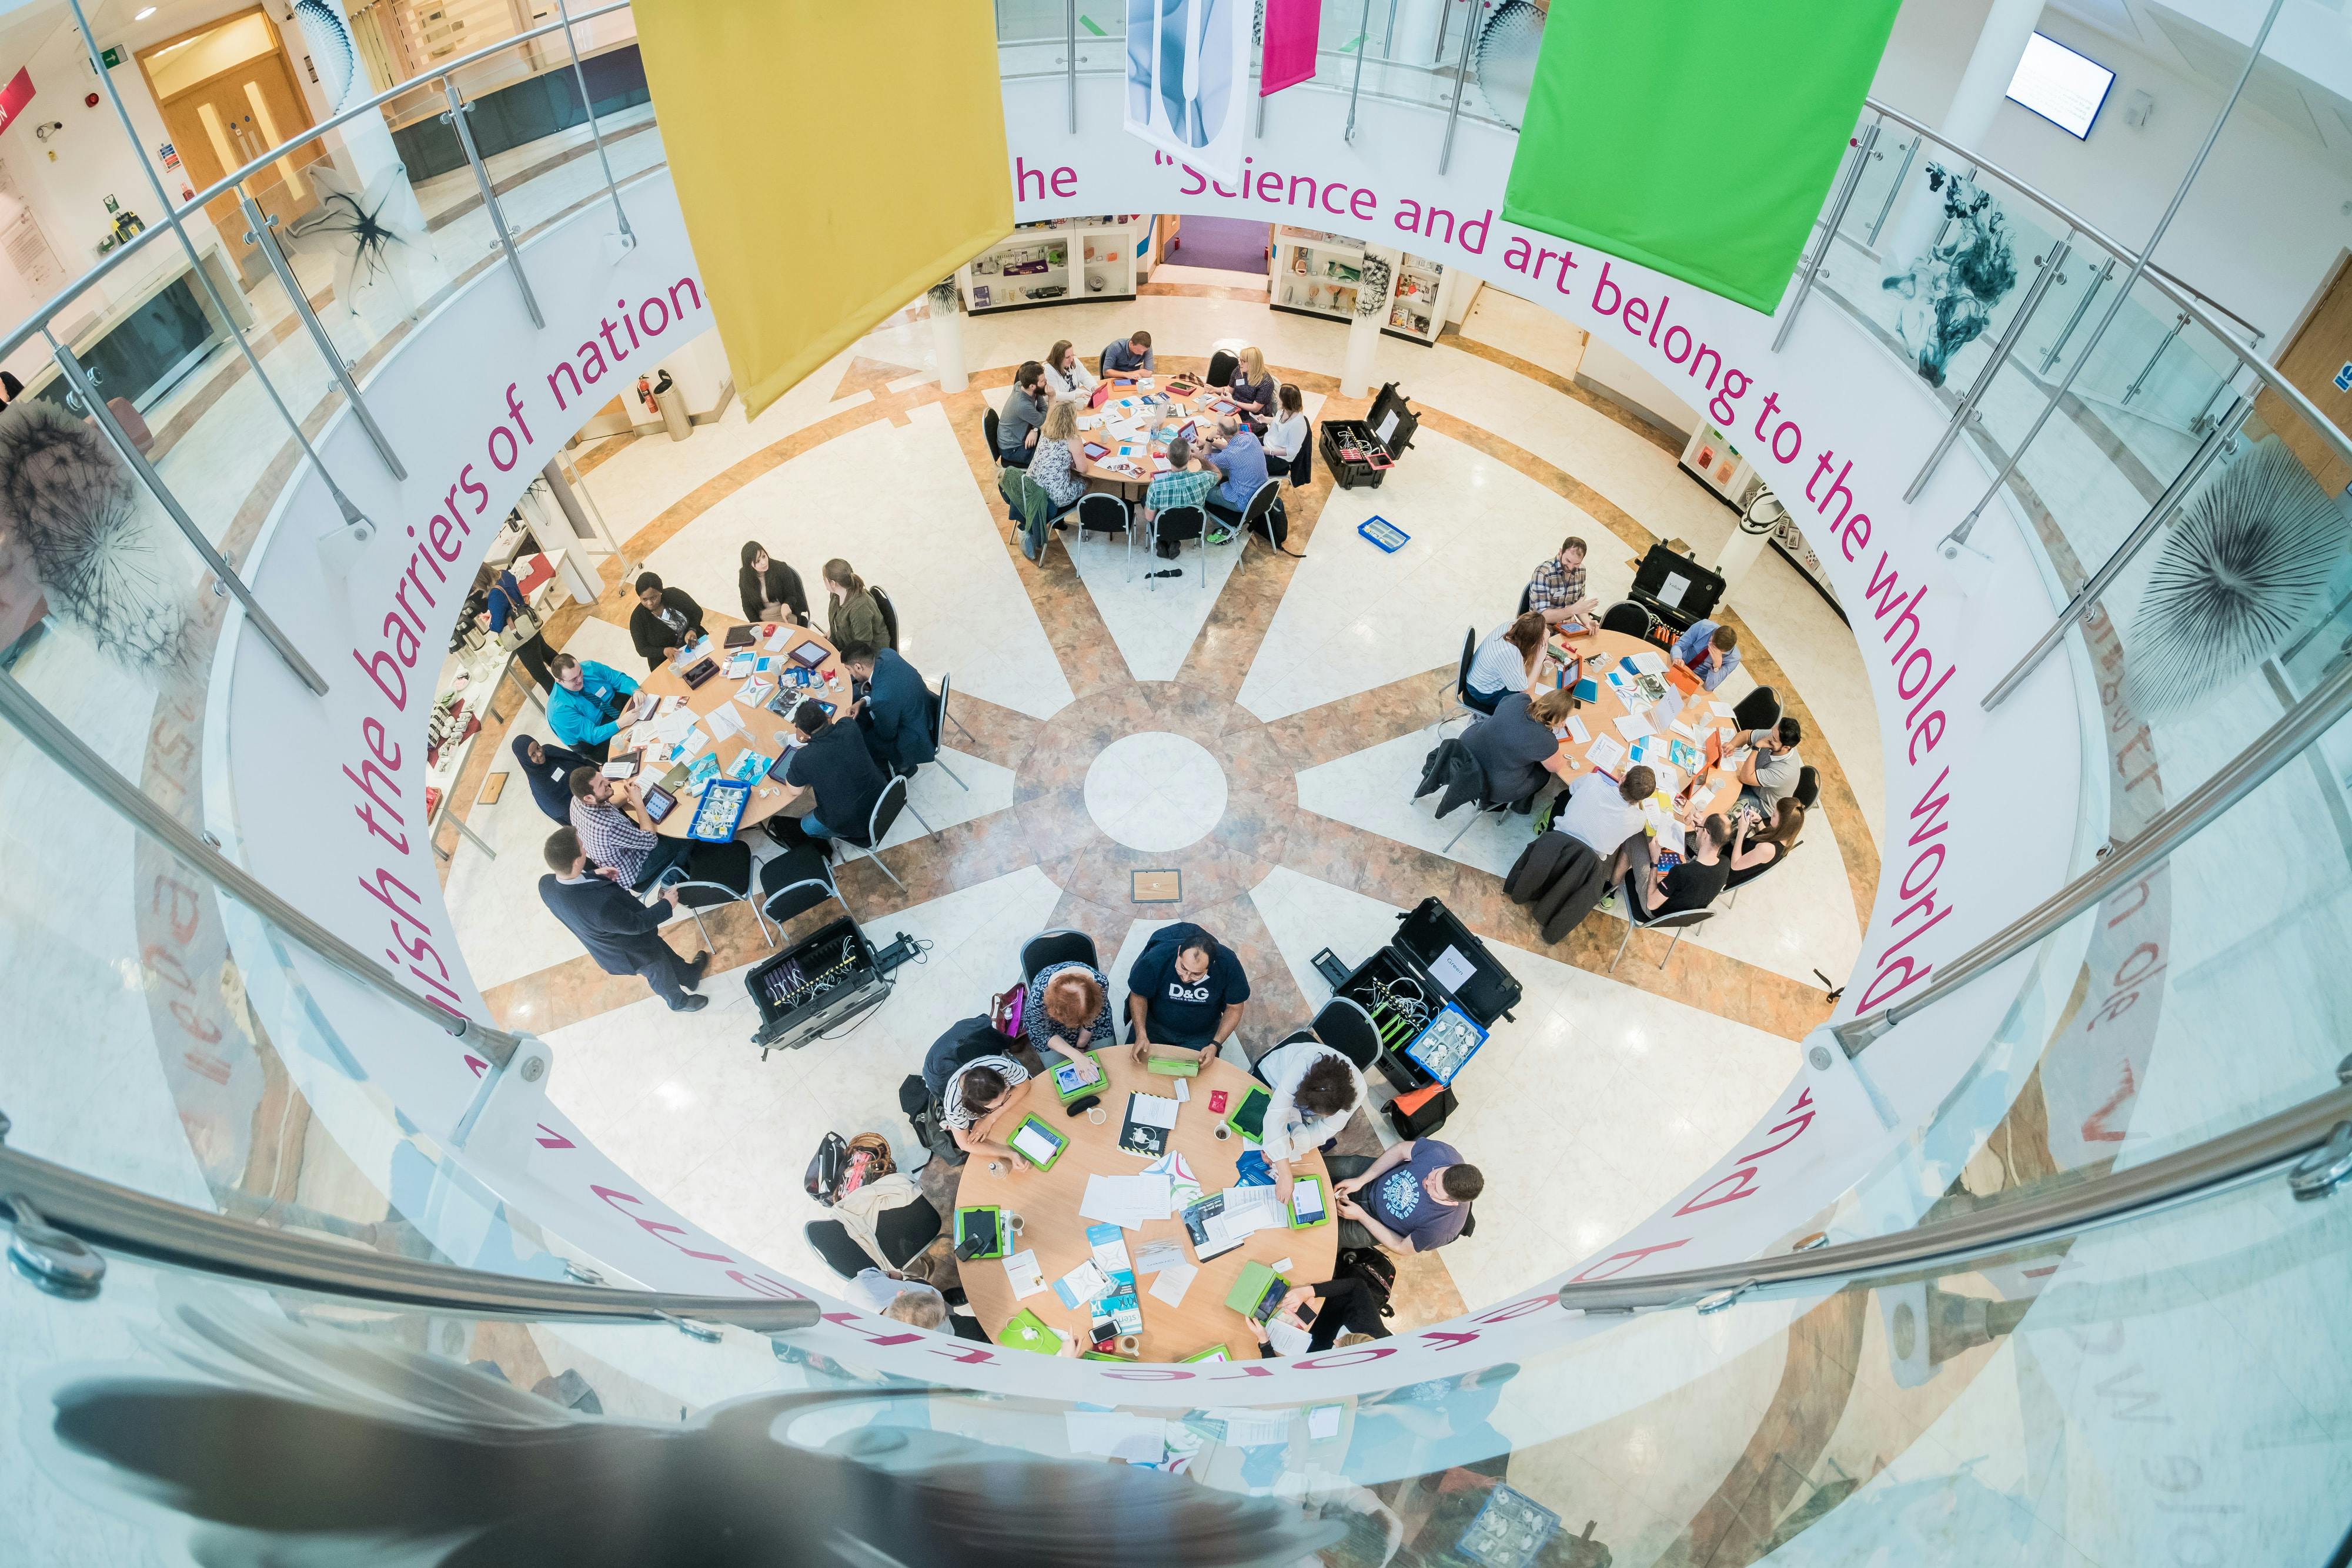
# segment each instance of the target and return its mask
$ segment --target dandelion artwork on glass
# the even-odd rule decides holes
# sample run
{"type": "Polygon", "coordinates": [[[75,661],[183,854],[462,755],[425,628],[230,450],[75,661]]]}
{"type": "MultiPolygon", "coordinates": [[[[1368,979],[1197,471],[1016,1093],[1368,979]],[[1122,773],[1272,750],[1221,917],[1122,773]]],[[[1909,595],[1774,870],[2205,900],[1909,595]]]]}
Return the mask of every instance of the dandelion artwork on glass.
{"type": "Polygon", "coordinates": [[[337,258],[333,289],[348,313],[357,314],[359,290],[380,282],[389,289],[403,317],[415,314],[405,285],[394,262],[395,249],[414,254],[427,249],[425,235],[414,221],[415,206],[403,163],[388,167],[362,191],[349,176],[331,165],[319,164],[307,171],[319,194],[319,207],[287,225],[286,235],[296,246],[308,249],[332,249],[337,258]]]}

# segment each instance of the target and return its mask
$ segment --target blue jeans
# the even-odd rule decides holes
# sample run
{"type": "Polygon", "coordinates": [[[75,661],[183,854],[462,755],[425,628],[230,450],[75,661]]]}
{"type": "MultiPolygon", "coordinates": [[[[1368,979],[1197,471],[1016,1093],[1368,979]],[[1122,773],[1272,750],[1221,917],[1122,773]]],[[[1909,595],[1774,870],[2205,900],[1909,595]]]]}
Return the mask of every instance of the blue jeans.
{"type": "Polygon", "coordinates": [[[812,813],[798,819],[798,825],[802,831],[813,840],[830,840],[836,835],[812,813]]]}

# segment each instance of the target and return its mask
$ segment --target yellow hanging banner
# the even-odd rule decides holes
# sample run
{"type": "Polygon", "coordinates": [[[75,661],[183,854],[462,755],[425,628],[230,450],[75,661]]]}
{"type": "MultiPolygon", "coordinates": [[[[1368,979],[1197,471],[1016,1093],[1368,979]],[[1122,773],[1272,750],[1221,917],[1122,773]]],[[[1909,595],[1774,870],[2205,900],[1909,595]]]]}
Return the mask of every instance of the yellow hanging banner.
{"type": "Polygon", "coordinates": [[[969,0],[908,0],[883,10],[828,0],[638,0],[632,8],[658,126],[689,234],[747,417],[753,417],[799,381],[1014,226],[992,8],[969,0]]]}

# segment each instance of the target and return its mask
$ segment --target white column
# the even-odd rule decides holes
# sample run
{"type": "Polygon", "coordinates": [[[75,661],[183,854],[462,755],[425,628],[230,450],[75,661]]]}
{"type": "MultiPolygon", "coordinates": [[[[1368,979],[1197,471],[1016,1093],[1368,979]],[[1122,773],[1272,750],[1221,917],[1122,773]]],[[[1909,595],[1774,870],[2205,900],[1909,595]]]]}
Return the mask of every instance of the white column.
{"type": "MultiPolygon", "coordinates": [[[[1980,150],[2044,7],[2043,0],[1994,0],[1948,106],[1938,124],[1938,131],[1963,148],[1980,150]]],[[[1915,157],[1906,176],[1907,192],[1897,198],[1896,212],[1881,235],[1879,251],[1888,276],[1902,274],[1932,242],[1943,223],[1942,197],[1927,190],[1923,166],[1929,161],[1954,162],[1954,153],[1930,146],[1915,157]]],[[[1882,146],[1882,154],[1900,158],[1889,148],[1882,146]]]]}
{"type": "MultiPolygon", "coordinates": [[[[374,89],[361,60],[343,0],[323,0],[323,10],[305,8],[295,12],[295,21],[319,75],[321,92],[327,99],[330,116],[372,96],[374,89]]],[[[372,112],[359,116],[328,134],[336,150],[338,166],[362,190],[403,162],[383,115],[372,112]]],[[[425,233],[425,220],[404,172],[394,180],[394,209],[417,233],[425,233]]]]}
{"type": "Polygon", "coordinates": [[[1735,594],[1742,580],[1763,552],[1768,536],[1764,533],[1751,533],[1737,522],[1722,547],[1713,570],[1725,580],[1724,597],[1727,600],[1735,594]]]}
{"type": "MultiPolygon", "coordinates": [[[[1382,57],[1393,58],[1397,63],[1425,68],[1433,62],[1451,0],[1396,0],[1396,28],[1391,52],[1382,57]]],[[[1377,51],[1376,45],[1387,39],[1387,21],[1391,0],[1373,0],[1370,24],[1372,36],[1364,47],[1377,51]]],[[[1330,4],[1344,10],[1351,0],[1328,0],[1330,4]]]]}
{"type": "Polygon", "coordinates": [[[933,354],[939,372],[941,391],[951,394],[965,390],[968,384],[963,332],[964,317],[959,302],[944,309],[935,293],[927,301],[932,340],[933,354]]]}
{"type": "Polygon", "coordinates": [[[1391,271],[1388,285],[1382,292],[1381,307],[1369,315],[1360,313],[1351,317],[1339,385],[1341,396],[1368,397],[1381,384],[1375,362],[1382,328],[1388,319],[1388,302],[1393,291],[1396,269],[1401,264],[1401,254],[1393,249],[1367,246],[1366,257],[1384,260],[1391,271]]]}

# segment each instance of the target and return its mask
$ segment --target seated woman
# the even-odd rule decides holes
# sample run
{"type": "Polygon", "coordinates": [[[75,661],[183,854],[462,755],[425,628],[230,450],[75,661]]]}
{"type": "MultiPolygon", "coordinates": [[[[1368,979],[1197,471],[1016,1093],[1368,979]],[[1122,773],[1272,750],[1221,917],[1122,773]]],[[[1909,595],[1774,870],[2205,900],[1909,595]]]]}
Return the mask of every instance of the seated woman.
{"type": "Polygon", "coordinates": [[[1262,351],[1253,345],[1243,350],[1226,393],[1254,431],[1261,430],[1276,412],[1276,382],[1265,367],[1262,351]]]}
{"type": "Polygon", "coordinates": [[[1570,765],[1560,748],[1560,732],[1579,703],[1571,692],[1548,688],[1530,699],[1525,693],[1514,693],[1501,699],[1492,716],[1473,722],[1460,741],[1478,762],[1486,777],[1486,800],[1509,802],[1517,812],[1529,812],[1536,796],[1551,777],[1563,775],[1570,765]]]}
{"type": "Polygon", "coordinates": [[[966,1063],[949,1080],[941,1099],[940,1124],[949,1130],[958,1148],[966,1155],[983,1151],[1001,1157],[1013,1155],[1009,1144],[990,1136],[1021,1103],[1030,1073],[1007,1055],[986,1055],[966,1063]]]}
{"type": "Polygon", "coordinates": [[[826,634],[837,648],[853,643],[877,648],[895,646],[886,620],[876,599],[845,559],[834,557],[823,568],[823,580],[831,600],[826,634]]]}
{"type": "Polygon", "coordinates": [[[1286,382],[1277,389],[1278,413],[1268,425],[1262,443],[1269,475],[1297,483],[1305,464],[1300,460],[1310,438],[1310,425],[1303,411],[1303,398],[1298,387],[1286,382]]]}
{"type": "Polygon", "coordinates": [[[1045,382],[1048,394],[1055,402],[1084,404],[1089,402],[1098,383],[1097,378],[1083,364],[1068,340],[1055,341],[1044,361],[1045,382]]]}
{"type": "Polygon", "coordinates": [[[511,749],[536,802],[544,814],[560,826],[569,826],[573,798],[569,780],[576,770],[595,766],[590,757],[550,740],[518,734],[513,739],[511,749]]]}
{"type": "Polygon", "coordinates": [[[1264,1116],[1262,1151],[1274,1172],[1278,1197],[1288,1204],[1294,1185],[1293,1164],[1336,1137],[1367,1098],[1361,1073],[1349,1058],[1308,1035],[1273,1048],[1250,1071],[1274,1092],[1264,1116]]]}
{"type": "Polygon", "coordinates": [[[1030,477],[1045,489],[1055,508],[1065,510],[1076,505],[1086,489],[1086,481],[1074,471],[1076,443],[1076,404],[1056,400],[1047,411],[1029,465],[1030,477]]]}
{"type": "Polygon", "coordinates": [[[1477,649],[1467,678],[1465,698],[1468,705],[1481,713],[1493,714],[1503,696],[1528,689],[1545,655],[1545,623],[1541,615],[1530,611],[1492,634],[1477,649]]]}
{"type": "Polygon", "coordinates": [[[1050,1051],[1073,1062],[1089,1064],[1087,1053],[1116,1040],[1116,1024],[1108,1000],[1107,977],[1086,964],[1072,962],[1043,969],[1029,984],[1024,1002],[1023,1032],[1042,1058],[1050,1051]]]}
{"type": "Polygon", "coordinates": [[[808,620],[808,603],[801,578],[791,566],[774,558],[758,542],[747,542],[742,546],[738,591],[746,621],[754,623],[779,622],[790,624],[805,624],[808,620]]]}
{"type": "Polygon", "coordinates": [[[1340,1277],[1319,1284],[1295,1286],[1286,1294],[1269,1323],[1249,1319],[1261,1358],[1284,1355],[1285,1350],[1275,1343],[1278,1336],[1295,1349],[1318,1354],[1334,1347],[1343,1337],[1373,1339],[1389,1337],[1390,1332],[1381,1319],[1381,1302],[1360,1280],[1340,1277]],[[1284,1329],[1273,1329],[1274,1322],[1286,1325],[1284,1329]]]}
{"type": "Polygon", "coordinates": [[[1729,858],[1730,873],[1727,886],[1735,888],[1754,878],[1789,854],[1796,846],[1805,822],[1806,810],[1792,798],[1780,800],[1768,819],[1760,820],[1750,810],[1739,813],[1729,858]]]}

